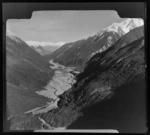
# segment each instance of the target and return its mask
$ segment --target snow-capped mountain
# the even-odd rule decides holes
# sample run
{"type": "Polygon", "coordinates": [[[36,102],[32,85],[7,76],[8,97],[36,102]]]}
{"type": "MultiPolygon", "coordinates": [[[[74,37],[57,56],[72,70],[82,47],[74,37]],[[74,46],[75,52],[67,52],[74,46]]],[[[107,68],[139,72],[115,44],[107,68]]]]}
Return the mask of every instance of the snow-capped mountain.
{"type": "MultiPolygon", "coordinates": [[[[144,24],[144,23],[143,19],[139,18],[141,19],[133,18],[127,18],[127,19],[119,23],[114,23],[111,25],[103,29],[99,32],[97,33],[95,38],[98,37],[103,38],[104,34],[104,32],[114,32],[118,33],[121,38],[123,36],[133,29],[137,27],[143,26],[144,24]]],[[[95,52],[94,51],[91,55],[91,57],[97,53],[103,52],[104,51],[112,45],[114,43],[111,43],[111,41],[112,37],[110,37],[112,36],[108,37],[108,42],[106,46],[103,46],[103,48],[101,48],[95,52]]]]}
{"type": "Polygon", "coordinates": [[[100,36],[105,32],[110,32],[110,31],[118,33],[121,37],[122,36],[129,32],[131,30],[137,27],[139,27],[143,25],[144,25],[144,23],[143,19],[139,18],[127,18],[127,19],[119,23],[114,23],[111,25],[105,28],[104,28],[96,34],[96,36],[100,36]]]}
{"type": "Polygon", "coordinates": [[[30,46],[61,46],[65,44],[64,42],[55,42],[57,43],[51,42],[46,42],[32,41],[26,41],[26,43],[30,46]]]}

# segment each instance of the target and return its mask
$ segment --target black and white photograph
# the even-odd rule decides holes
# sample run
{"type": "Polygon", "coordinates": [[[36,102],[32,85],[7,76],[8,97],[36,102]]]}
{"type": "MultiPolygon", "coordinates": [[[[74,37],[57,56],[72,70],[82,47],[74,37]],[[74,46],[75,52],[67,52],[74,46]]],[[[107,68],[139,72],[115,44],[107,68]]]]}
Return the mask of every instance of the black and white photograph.
{"type": "MultiPolygon", "coordinates": [[[[47,9],[46,10],[38,9],[31,12],[31,18],[21,18],[8,18],[5,23],[5,28],[4,43],[6,61],[5,62],[6,81],[5,82],[5,111],[5,132],[83,132],[88,133],[92,132],[101,133],[147,133],[146,82],[146,71],[147,65],[146,60],[145,27],[145,3],[140,3],[136,2],[133,10],[133,14],[137,10],[136,5],[141,6],[143,17],[120,16],[119,11],[111,9],[97,9],[87,10],[86,8],[82,10],[74,9],[55,10],[47,9]]],[[[10,3],[4,3],[5,8],[10,3]]],[[[33,3],[25,3],[31,6],[33,3]]],[[[127,1],[125,5],[130,4],[127,1]]],[[[126,6],[122,10],[126,10],[126,6]]],[[[98,3],[102,5],[104,3],[98,3]]],[[[5,16],[5,11],[3,15],[5,16]]]]}

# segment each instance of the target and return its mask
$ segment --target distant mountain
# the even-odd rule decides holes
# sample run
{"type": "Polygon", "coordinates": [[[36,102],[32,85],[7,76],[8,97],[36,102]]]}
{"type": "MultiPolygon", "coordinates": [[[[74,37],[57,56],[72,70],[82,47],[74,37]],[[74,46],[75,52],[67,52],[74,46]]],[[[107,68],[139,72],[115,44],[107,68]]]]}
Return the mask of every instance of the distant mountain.
{"type": "Polygon", "coordinates": [[[43,55],[47,52],[40,46],[38,46],[34,47],[36,46],[31,46],[31,48],[32,48],[36,51],[41,55],[43,55]]]}
{"type": "Polygon", "coordinates": [[[40,55],[45,56],[50,54],[59,48],[59,46],[47,46],[49,45],[45,46],[39,46],[41,45],[37,46],[31,46],[34,50],[38,52],[40,55]]]}
{"type": "Polygon", "coordinates": [[[39,96],[37,95],[36,97],[35,91],[40,89],[47,84],[47,83],[52,76],[54,71],[50,69],[48,61],[45,60],[43,56],[42,56],[29,46],[22,40],[11,33],[7,31],[6,38],[6,70],[7,90],[7,101],[9,116],[13,115],[17,115],[17,113],[23,113],[23,111],[31,109],[33,107],[38,106],[43,103],[46,99],[39,96]]]}
{"type": "Polygon", "coordinates": [[[93,36],[89,37],[86,39],[82,39],[75,42],[67,43],[48,56],[49,59],[54,59],[54,60],[63,64],[66,65],[80,66],[83,65],[93,56],[97,53],[102,52],[106,50],[110,47],[119,39],[124,35],[134,28],[142,26],[144,23],[142,19],[133,19],[129,18],[119,23],[114,23],[106,28],[103,29],[99,32],[93,36]]]}
{"type": "Polygon", "coordinates": [[[45,42],[31,41],[26,41],[27,44],[33,48],[39,53],[44,56],[45,55],[51,54],[53,52],[59,48],[65,43],[61,42],[54,43],[50,42],[45,42]]]}
{"type": "Polygon", "coordinates": [[[55,42],[57,43],[51,42],[46,42],[32,41],[26,41],[27,44],[31,46],[40,46],[38,45],[43,46],[60,46],[64,45],[64,42],[55,42]]]}

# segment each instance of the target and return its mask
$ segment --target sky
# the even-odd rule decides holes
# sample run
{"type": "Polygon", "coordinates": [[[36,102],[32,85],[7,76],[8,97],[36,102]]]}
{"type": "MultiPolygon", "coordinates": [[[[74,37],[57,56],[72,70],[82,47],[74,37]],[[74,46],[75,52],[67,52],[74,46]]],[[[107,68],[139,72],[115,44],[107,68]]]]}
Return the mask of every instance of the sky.
{"type": "Polygon", "coordinates": [[[22,40],[27,41],[51,42],[57,43],[58,42],[65,42],[63,43],[71,42],[82,39],[82,38],[86,38],[95,34],[101,30],[101,29],[106,27],[110,25],[115,22],[119,22],[123,19],[119,17],[119,16],[117,12],[113,10],[84,10],[62,10],[58,11],[35,11],[32,13],[32,17],[29,19],[11,19],[7,20],[7,23],[6,28],[15,35],[21,38],[22,40]]]}

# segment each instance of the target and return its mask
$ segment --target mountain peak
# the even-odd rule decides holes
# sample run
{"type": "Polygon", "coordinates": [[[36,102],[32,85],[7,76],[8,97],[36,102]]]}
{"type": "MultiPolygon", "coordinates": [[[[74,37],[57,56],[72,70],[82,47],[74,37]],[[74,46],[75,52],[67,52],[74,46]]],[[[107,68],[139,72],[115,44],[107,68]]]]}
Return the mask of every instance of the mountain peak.
{"type": "Polygon", "coordinates": [[[143,19],[139,18],[127,18],[127,19],[119,23],[114,23],[111,25],[107,27],[102,29],[102,30],[95,35],[100,36],[105,32],[115,32],[119,34],[121,36],[125,35],[127,33],[131,30],[137,27],[139,27],[143,25],[144,25],[144,23],[143,19]]]}

